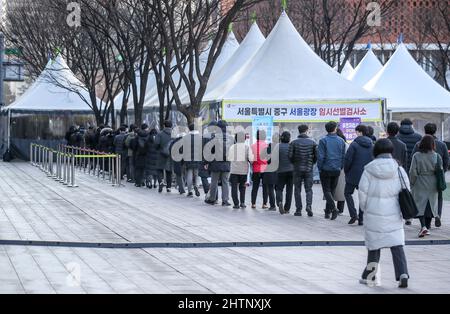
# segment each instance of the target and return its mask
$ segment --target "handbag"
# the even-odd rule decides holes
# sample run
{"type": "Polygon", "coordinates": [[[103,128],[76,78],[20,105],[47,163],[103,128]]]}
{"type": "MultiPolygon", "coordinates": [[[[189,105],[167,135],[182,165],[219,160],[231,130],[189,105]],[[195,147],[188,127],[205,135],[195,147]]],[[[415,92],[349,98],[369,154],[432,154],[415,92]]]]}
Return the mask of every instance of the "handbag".
{"type": "Polygon", "coordinates": [[[438,154],[436,152],[436,159],[435,174],[437,181],[437,187],[438,191],[442,192],[446,190],[447,188],[447,182],[446,184],[445,174],[441,165],[439,162],[438,154]]]}
{"type": "Polygon", "coordinates": [[[412,195],[407,186],[401,170],[399,167],[398,170],[401,186],[401,190],[399,194],[399,203],[403,218],[406,220],[412,219],[417,217],[419,213],[416,203],[412,195]]]}

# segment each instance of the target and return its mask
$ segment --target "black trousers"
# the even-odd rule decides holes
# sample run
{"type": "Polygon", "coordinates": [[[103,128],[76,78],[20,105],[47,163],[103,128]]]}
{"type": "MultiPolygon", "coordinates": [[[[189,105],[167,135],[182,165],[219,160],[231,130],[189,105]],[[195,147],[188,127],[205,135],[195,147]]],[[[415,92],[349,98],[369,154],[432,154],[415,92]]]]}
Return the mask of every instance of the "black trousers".
{"type": "Polygon", "coordinates": [[[337,210],[335,201],[333,195],[337,187],[339,180],[339,179],[341,172],[339,171],[322,171],[320,175],[320,177],[322,185],[323,193],[326,200],[326,212],[331,213],[329,212],[335,211],[337,210]]]}
{"type": "MultiPolygon", "coordinates": [[[[258,192],[262,182],[263,177],[263,173],[253,173],[252,178],[252,205],[255,205],[257,200],[258,192]]],[[[266,197],[267,197],[267,186],[265,185],[263,185],[263,198],[266,197]]]]}
{"type": "Polygon", "coordinates": [[[135,183],[138,185],[142,185],[144,184],[145,172],[145,165],[141,167],[135,166],[135,183]]]}
{"type": "Polygon", "coordinates": [[[359,221],[362,222],[364,217],[363,213],[359,207],[358,212],[356,208],[353,197],[354,192],[358,189],[358,186],[354,185],[355,184],[346,183],[345,190],[344,195],[345,193],[345,199],[346,199],[350,217],[354,218],[358,218],[359,221]]]}
{"type": "Polygon", "coordinates": [[[172,186],[172,171],[162,170],[158,170],[158,179],[159,185],[163,185],[162,184],[164,181],[164,173],[166,177],[167,190],[168,188],[169,190],[172,186]]]}
{"type": "Polygon", "coordinates": [[[263,187],[263,203],[265,206],[269,202],[271,208],[277,207],[276,206],[275,187],[275,185],[273,184],[265,184],[263,187]],[[267,192],[265,193],[264,194],[264,189],[267,192]]]}
{"type": "Polygon", "coordinates": [[[287,172],[285,173],[279,173],[278,176],[278,183],[276,187],[276,200],[277,204],[279,204],[283,205],[283,195],[285,188],[286,190],[286,197],[284,206],[284,210],[286,211],[290,211],[292,203],[293,195],[293,173],[291,172],[287,172]]]}
{"type": "Polygon", "coordinates": [[[243,175],[231,174],[230,179],[231,187],[231,191],[233,202],[235,206],[244,205],[245,203],[246,191],[246,187],[247,175],[243,175]]]}
{"type": "MultiPolygon", "coordinates": [[[[391,248],[391,250],[395,272],[396,280],[399,281],[401,275],[409,275],[406,257],[403,246],[397,246],[391,248]]],[[[376,280],[375,276],[368,278],[371,274],[375,275],[378,266],[380,261],[381,255],[381,250],[377,250],[373,251],[368,251],[368,257],[367,266],[363,272],[362,279],[369,279],[376,280]]]]}
{"type": "Polygon", "coordinates": [[[425,212],[425,214],[424,216],[418,217],[422,228],[426,227],[427,229],[431,229],[431,227],[432,221],[434,217],[432,212],[430,203],[428,202],[425,212]]]}

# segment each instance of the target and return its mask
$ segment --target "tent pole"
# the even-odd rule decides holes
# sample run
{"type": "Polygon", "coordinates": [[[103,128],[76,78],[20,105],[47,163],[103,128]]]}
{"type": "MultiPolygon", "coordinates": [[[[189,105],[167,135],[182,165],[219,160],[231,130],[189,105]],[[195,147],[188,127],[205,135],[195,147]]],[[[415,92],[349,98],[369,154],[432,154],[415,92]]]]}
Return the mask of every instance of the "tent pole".
{"type": "Polygon", "coordinates": [[[444,138],[445,134],[444,130],[445,124],[445,114],[442,113],[441,116],[441,139],[442,141],[446,140],[444,138]]]}
{"type": "Polygon", "coordinates": [[[10,150],[10,146],[11,128],[11,110],[8,110],[7,119],[7,149],[10,150]]]}

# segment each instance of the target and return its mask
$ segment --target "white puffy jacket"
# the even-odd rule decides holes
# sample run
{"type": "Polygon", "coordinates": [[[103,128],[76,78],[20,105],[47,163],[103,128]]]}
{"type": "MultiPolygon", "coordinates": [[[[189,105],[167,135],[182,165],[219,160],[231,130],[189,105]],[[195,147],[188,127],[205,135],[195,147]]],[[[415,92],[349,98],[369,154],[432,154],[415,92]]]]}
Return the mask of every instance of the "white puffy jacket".
{"type": "MultiPolygon", "coordinates": [[[[399,167],[398,163],[394,159],[388,158],[378,158],[366,166],[359,187],[359,196],[361,209],[364,211],[366,247],[371,251],[386,248],[405,245],[404,223],[399,204],[398,197],[401,190],[401,185],[398,171],[399,167]]],[[[404,169],[400,168],[407,186],[410,190],[410,185],[408,177],[404,169]]]]}

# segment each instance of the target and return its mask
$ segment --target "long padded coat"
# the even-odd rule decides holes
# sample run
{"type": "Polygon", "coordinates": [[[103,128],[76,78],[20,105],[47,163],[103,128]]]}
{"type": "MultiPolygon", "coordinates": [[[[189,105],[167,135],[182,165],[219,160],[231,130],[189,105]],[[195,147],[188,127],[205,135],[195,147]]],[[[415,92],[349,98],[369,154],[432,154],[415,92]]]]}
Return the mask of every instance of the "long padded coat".
{"type": "Polygon", "coordinates": [[[391,158],[378,158],[366,166],[359,187],[359,192],[360,206],[364,213],[365,225],[364,223],[366,247],[369,251],[405,245],[404,221],[401,212],[399,202],[399,194],[401,190],[401,183],[398,170],[400,169],[408,189],[410,188],[409,180],[406,172],[403,168],[399,168],[398,162],[391,158]]]}

